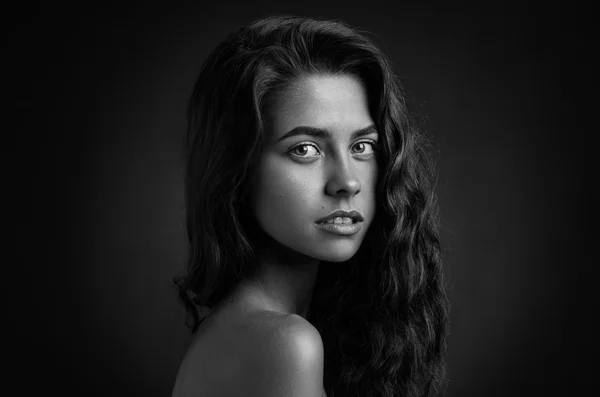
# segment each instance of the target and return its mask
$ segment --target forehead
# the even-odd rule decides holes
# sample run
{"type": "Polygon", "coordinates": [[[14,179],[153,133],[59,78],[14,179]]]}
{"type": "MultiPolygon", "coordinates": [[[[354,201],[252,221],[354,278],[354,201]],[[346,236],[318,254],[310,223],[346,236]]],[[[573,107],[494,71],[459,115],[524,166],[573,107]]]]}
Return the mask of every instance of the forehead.
{"type": "Polygon", "coordinates": [[[275,98],[268,112],[268,119],[272,137],[276,139],[295,127],[302,126],[316,127],[326,129],[335,134],[348,134],[352,131],[373,124],[369,111],[366,88],[359,78],[349,75],[310,75],[299,78],[290,87],[275,98]]]}

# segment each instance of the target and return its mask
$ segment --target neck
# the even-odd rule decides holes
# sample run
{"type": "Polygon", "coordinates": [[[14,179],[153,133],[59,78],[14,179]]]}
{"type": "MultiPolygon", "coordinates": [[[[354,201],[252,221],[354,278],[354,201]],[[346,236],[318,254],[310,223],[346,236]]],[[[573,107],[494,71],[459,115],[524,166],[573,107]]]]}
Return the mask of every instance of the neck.
{"type": "Polygon", "coordinates": [[[257,254],[258,266],[255,273],[244,282],[245,286],[253,290],[270,310],[299,315],[307,319],[316,280],[319,266],[319,260],[300,254],[277,243],[269,246],[269,248],[260,250],[257,254]]]}

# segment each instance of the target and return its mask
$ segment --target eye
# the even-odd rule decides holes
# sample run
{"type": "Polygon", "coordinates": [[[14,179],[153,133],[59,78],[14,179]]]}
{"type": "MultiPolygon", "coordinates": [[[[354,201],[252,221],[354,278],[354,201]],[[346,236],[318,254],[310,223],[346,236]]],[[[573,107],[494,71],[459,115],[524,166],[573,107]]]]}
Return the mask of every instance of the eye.
{"type": "Polygon", "coordinates": [[[378,146],[376,142],[372,141],[359,141],[353,146],[359,150],[354,153],[361,154],[371,154],[375,152],[375,150],[378,146]],[[369,152],[369,148],[370,146],[370,150],[369,152]]]}
{"type": "Polygon", "coordinates": [[[314,145],[305,143],[297,146],[296,146],[290,150],[290,153],[297,157],[311,157],[315,155],[315,153],[314,152],[319,153],[318,149],[314,145]],[[311,150],[309,150],[309,148],[313,148],[313,154],[310,154],[311,150]]]}

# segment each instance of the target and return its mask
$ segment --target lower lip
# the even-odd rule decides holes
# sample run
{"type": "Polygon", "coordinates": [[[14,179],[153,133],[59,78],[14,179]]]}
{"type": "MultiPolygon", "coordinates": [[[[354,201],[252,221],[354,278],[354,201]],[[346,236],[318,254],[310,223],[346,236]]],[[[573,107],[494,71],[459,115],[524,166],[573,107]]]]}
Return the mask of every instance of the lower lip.
{"type": "Polygon", "coordinates": [[[347,224],[343,224],[317,223],[317,226],[323,230],[332,233],[342,235],[352,235],[358,233],[361,229],[361,225],[360,221],[355,223],[347,224]]]}

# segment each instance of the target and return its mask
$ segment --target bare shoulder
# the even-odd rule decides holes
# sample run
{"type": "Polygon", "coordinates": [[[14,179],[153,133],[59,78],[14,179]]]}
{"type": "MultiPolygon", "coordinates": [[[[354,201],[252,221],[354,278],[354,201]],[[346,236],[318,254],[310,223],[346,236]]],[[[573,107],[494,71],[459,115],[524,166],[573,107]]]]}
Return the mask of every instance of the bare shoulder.
{"type": "Polygon", "coordinates": [[[248,343],[243,356],[245,371],[239,375],[240,383],[244,385],[244,396],[284,396],[321,397],[323,393],[323,376],[324,352],[322,339],[317,329],[309,322],[300,316],[296,315],[280,315],[268,313],[264,313],[255,317],[256,323],[248,334],[248,343]]]}
{"type": "Polygon", "coordinates": [[[192,345],[186,356],[178,374],[173,396],[201,396],[205,397],[228,396],[262,397],[279,396],[292,397],[296,396],[309,397],[320,397],[324,395],[323,386],[323,369],[324,355],[322,339],[317,329],[309,322],[300,316],[261,311],[247,314],[241,317],[228,317],[208,327],[209,331],[192,345]]]}
{"type": "Polygon", "coordinates": [[[289,359],[294,359],[304,361],[318,360],[323,358],[323,343],[319,332],[312,324],[300,316],[296,315],[285,315],[265,313],[255,318],[257,326],[250,333],[256,344],[248,346],[251,348],[248,352],[250,358],[257,358],[262,358],[263,349],[268,349],[268,352],[276,358],[289,359]],[[258,354],[258,357],[254,357],[253,354],[258,354]]]}

